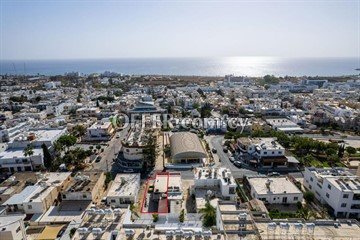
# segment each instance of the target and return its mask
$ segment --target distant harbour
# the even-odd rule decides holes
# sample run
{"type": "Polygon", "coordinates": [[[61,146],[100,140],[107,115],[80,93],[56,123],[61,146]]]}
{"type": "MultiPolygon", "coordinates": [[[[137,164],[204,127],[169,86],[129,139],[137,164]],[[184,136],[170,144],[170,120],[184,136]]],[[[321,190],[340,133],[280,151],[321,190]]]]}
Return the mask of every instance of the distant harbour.
{"type": "Polygon", "coordinates": [[[222,58],[145,58],[111,59],[77,60],[0,60],[0,74],[4,74],[51,75],[63,74],[67,72],[78,72],[83,74],[98,73],[106,71],[112,71],[125,74],[157,75],[216,76],[223,76],[227,74],[256,77],[268,74],[279,76],[332,76],[355,75],[359,74],[360,58],[292,58],[270,57],[226,57],[222,58]]]}

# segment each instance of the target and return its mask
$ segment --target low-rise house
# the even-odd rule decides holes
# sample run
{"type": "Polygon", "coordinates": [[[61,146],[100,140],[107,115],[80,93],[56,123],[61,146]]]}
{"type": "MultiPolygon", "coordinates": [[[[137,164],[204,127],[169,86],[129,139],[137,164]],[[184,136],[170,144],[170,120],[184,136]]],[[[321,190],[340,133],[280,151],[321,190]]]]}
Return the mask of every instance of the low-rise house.
{"type": "Polygon", "coordinates": [[[108,205],[115,207],[123,207],[136,203],[136,202],[138,198],[138,192],[140,188],[140,174],[136,173],[132,174],[117,174],[107,194],[106,199],[108,205]]]}
{"type": "MultiPolygon", "coordinates": [[[[240,151],[250,156],[255,161],[257,166],[267,167],[284,166],[286,165],[288,160],[285,156],[285,148],[278,143],[275,138],[251,138],[243,137],[237,139],[237,146],[240,151]]],[[[249,162],[252,163],[254,162],[249,162]]]]}
{"type": "Polygon", "coordinates": [[[101,194],[105,179],[105,174],[102,172],[79,172],[75,177],[71,179],[68,187],[62,191],[62,197],[61,197],[63,201],[74,200],[79,201],[77,200],[86,201],[93,201],[95,202],[100,199],[100,194],[101,194]]]}
{"type": "Polygon", "coordinates": [[[246,178],[248,185],[248,189],[250,189],[250,193],[252,197],[262,201],[265,203],[274,204],[295,204],[303,200],[303,196],[302,192],[298,189],[294,183],[290,181],[287,177],[268,177],[250,176],[246,178]]]}
{"type": "Polygon", "coordinates": [[[42,148],[35,148],[31,151],[34,153],[30,156],[25,156],[24,151],[23,149],[19,148],[10,148],[0,153],[0,166],[2,171],[10,173],[16,172],[27,171],[40,170],[44,165],[44,157],[42,148]]]}
{"type": "Polygon", "coordinates": [[[61,191],[67,186],[70,181],[71,177],[70,178],[71,173],[66,172],[62,173],[51,172],[44,174],[39,174],[39,181],[34,185],[25,187],[21,193],[15,194],[1,205],[6,206],[9,212],[16,212],[20,211],[29,214],[42,214],[46,212],[50,206],[54,205],[54,202],[59,201],[58,196],[61,191]]]}
{"type": "Polygon", "coordinates": [[[0,216],[0,239],[9,240],[26,240],[27,238],[24,222],[25,215],[15,215],[11,216],[0,216]]]}
{"type": "Polygon", "coordinates": [[[92,125],[92,126],[87,129],[87,134],[86,139],[89,141],[106,141],[110,140],[113,136],[115,132],[111,122],[99,122],[92,125]]]}
{"type": "Polygon", "coordinates": [[[76,110],[76,114],[77,116],[86,117],[98,117],[96,116],[100,113],[100,109],[96,107],[83,107],[81,108],[80,108],[76,110]]]}
{"type": "Polygon", "coordinates": [[[17,172],[7,179],[0,184],[0,204],[4,203],[5,201],[15,194],[20,193],[26,186],[33,185],[39,180],[36,179],[38,179],[35,172],[17,172]]]}
{"type": "Polygon", "coordinates": [[[234,201],[237,197],[236,188],[237,186],[235,180],[232,175],[230,170],[222,167],[217,169],[215,168],[196,168],[194,176],[194,190],[199,189],[209,189],[213,191],[218,192],[220,196],[223,200],[230,200],[234,201]]]}
{"type": "Polygon", "coordinates": [[[144,196],[141,211],[143,213],[158,213],[165,214],[170,213],[175,214],[179,214],[181,210],[183,194],[182,193],[182,187],[181,174],[173,172],[168,172],[164,173],[157,173],[154,179],[148,179],[146,191],[144,192],[144,196]]]}
{"type": "Polygon", "coordinates": [[[286,118],[268,118],[270,119],[266,119],[266,121],[273,129],[277,131],[281,131],[287,133],[302,133],[303,131],[303,130],[300,126],[286,118]]]}

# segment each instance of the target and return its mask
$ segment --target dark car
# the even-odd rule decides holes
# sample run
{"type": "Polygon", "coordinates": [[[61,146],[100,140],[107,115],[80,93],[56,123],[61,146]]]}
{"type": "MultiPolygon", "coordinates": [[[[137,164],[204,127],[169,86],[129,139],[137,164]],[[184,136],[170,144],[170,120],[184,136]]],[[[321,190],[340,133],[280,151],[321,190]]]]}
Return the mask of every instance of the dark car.
{"type": "Polygon", "coordinates": [[[217,153],[217,150],[214,148],[212,148],[212,153],[217,153]]]}
{"type": "Polygon", "coordinates": [[[240,161],[236,161],[233,163],[236,167],[241,168],[242,164],[240,161]]]}
{"type": "Polygon", "coordinates": [[[95,160],[95,162],[100,162],[101,161],[101,157],[99,156],[97,156],[95,160]]]}
{"type": "Polygon", "coordinates": [[[227,148],[223,148],[223,152],[226,153],[228,152],[228,149],[227,148]]]}
{"type": "Polygon", "coordinates": [[[270,172],[272,173],[268,173],[269,178],[270,177],[273,177],[280,176],[280,173],[276,172],[270,172]]]}

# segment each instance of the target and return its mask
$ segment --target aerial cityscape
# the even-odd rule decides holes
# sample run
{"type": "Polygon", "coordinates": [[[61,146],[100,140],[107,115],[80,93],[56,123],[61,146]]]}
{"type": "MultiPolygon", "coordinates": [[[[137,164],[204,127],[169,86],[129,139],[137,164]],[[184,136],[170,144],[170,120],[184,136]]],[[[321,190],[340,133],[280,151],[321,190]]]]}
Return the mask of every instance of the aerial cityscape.
{"type": "Polygon", "coordinates": [[[1,1],[0,108],[0,240],[129,240],[133,239],[164,240],[238,239],[259,240],[360,240],[360,36],[360,1],[253,1],[195,2],[173,1],[37,1],[1,1]],[[259,36],[267,40],[260,44],[259,36]],[[184,37],[185,31],[191,39],[184,37]]]}

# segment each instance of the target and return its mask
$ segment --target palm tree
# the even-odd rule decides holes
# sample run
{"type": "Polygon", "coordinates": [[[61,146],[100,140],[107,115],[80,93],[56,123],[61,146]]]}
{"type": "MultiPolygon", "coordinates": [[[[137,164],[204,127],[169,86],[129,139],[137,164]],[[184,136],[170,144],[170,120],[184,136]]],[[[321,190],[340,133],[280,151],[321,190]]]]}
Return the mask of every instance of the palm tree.
{"type": "Polygon", "coordinates": [[[310,219],[315,217],[315,215],[313,211],[312,210],[311,211],[309,207],[305,205],[305,206],[299,209],[296,214],[298,216],[296,217],[302,218],[306,220],[310,220],[310,219]]]}
{"type": "Polygon", "coordinates": [[[34,168],[32,162],[31,157],[34,153],[33,146],[30,144],[29,143],[23,151],[25,157],[29,157],[29,161],[31,165],[32,170],[34,170],[34,168]]]}
{"type": "Polygon", "coordinates": [[[202,214],[203,224],[204,227],[210,227],[215,225],[216,223],[216,209],[211,205],[209,201],[207,201],[206,205],[205,203],[205,208],[199,210],[200,213],[202,214]]]}

